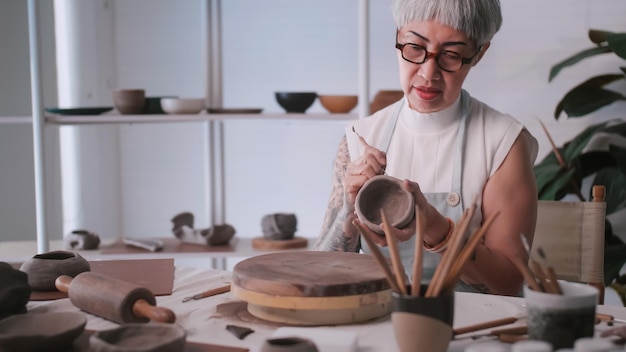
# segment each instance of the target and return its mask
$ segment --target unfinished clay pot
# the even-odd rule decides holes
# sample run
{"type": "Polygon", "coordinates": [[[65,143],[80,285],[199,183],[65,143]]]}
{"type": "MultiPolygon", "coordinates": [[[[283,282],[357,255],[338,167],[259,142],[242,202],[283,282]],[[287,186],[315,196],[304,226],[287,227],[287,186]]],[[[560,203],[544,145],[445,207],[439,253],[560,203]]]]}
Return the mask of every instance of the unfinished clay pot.
{"type": "Polygon", "coordinates": [[[34,291],[56,291],[55,280],[62,275],[66,275],[73,277],[85,271],[90,271],[90,264],[81,256],[78,253],[70,251],[53,251],[36,255],[23,263],[20,270],[28,274],[28,283],[34,291]]]}
{"type": "Polygon", "coordinates": [[[412,221],[415,212],[413,195],[403,187],[402,181],[394,177],[383,175],[378,175],[366,181],[359,191],[356,198],[355,205],[357,216],[361,222],[373,231],[379,234],[383,234],[384,232],[380,225],[382,221],[380,210],[383,209],[390,224],[394,227],[401,228],[407,225],[412,221]]]}
{"type": "Polygon", "coordinates": [[[10,315],[22,313],[26,313],[27,309],[26,308],[32,290],[28,284],[28,278],[27,274],[17,269],[5,262],[0,262],[0,320],[10,315]]]}
{"type": "Polygon", "coordinates": [[[64,351],[70,348],[73,342],[81,335],[85,328],[87,321],[85,314],[78,312],[50,312],[46,313],[30,313],[11,316],[0,321],[0,351],[13,352],[64,351]]]}
{"type": "Polygon", "coordinates": [[[271,240],[287,240],[293,238],[297,228],[297,219],[295,214],[287,213],[266,214],[262,219],[261,224],[264,238],[271,240]]]}
{"type": "Polygon", "coordinates": [[[186,331],[183,328],[173,324],[159,323],[141,324],[143,323],[129,323],[116,328],[97,332],[90,336],[90,351],[95,352],[176,352],[185,350],[186,331]]]}

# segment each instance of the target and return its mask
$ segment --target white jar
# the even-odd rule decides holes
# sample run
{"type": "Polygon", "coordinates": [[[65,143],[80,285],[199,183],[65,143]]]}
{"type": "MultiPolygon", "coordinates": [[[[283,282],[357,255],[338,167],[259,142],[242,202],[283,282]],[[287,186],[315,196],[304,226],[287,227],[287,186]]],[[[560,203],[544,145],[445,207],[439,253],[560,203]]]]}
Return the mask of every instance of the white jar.
{"type": "Polygon", "coordinates": [[[607,352],[615,349],[615,345],[609,341],[604,339],[594,338],[581,338],[576,340],[574,347],[574,352],[607,352]]]}
{"type": "Polygon", "coordinates": [[[553,350],[552,345],[547,342],[543,341],[533,340],[528,340],[524,341],[519,341],[513,344],[511,352],[552,352],[553,350]]]}
{"type": "Polygon", "coordinates": [[[499,342],[492,341],[488,342],[477,343],[472,345],[465,348],[464,352],[508,352],[508,348],[503,344],[499,342]]]}

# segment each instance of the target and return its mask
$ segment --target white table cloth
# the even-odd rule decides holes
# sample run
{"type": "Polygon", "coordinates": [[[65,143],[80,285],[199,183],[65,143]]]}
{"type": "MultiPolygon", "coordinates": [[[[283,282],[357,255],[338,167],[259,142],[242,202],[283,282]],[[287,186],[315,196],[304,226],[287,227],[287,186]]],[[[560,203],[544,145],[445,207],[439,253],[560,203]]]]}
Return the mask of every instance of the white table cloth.
{"type": "MultiPolygon", "coordinates": [[[[157,297],[157,305],[172,309],[178,317],[176,323],[186,328],[188,341],[249,348],[251,352],[259,351],[262,343],[276,331],[281,325],[256,319],[248,314],[243,303],[236,299],[231,292],[197,300],[181,303],[184,298],[221,285],[230,282],[231,273],[227,271],[185,267],[177,267],[175,271],[174,288],[172,295],[157,297]],[[253,333],[241,340],[224,328],[229,324],[243,326],[253,329],[253,333]],[[239,307],[238,314],[233,314],[224,307],[239,307]]],[[[523,298],[469,293],[456,293],[454,326],[459,327],[511,316],[522,318],[518,322],[506,327],[524,324],[525,307],[523,298]]],[[[334,326],[330,328],[338,332],[349,332],[346,336],[355,333],[357,337],[357,350],[361,352],[372,352],[376,351],[393,352],[398,350],[395,341],[389,315],[376,320],[360,324],[334,326]]],[[[33,312],[70,311],[78,311],[67,298],[53,301],[29,302],[28,309],[33,312]]],[[[466,336],[452,341],[448,351],[464,351],[468,345],[489,341],[488,336],[477,339],[466,336]]],[[[100,330],[112,328],[119,325],[87,313],[88,317],[87,329],[100,330]]],[[[626,319],[626,309],[621,307],[607,306],[598,306],[597,312],[613,315],[616,319],[626,319]]],[[[596,334],[609,327],[603,323],[596,326],[596,334]]],[[[329,329],[329,327],[311,327],[309,329],[329,329]]],[[[508,351],[510,345],[503,344],[508,351]]],[[[476,335],[482,332],[477,332],[469,335],[476,335]]]]}

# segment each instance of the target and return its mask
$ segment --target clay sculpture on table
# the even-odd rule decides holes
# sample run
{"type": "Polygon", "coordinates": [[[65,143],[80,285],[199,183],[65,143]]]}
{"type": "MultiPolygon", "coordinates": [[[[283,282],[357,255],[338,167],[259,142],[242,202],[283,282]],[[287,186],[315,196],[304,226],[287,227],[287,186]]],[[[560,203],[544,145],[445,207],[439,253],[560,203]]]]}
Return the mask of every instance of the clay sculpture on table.
{"type": "Polygon", "coordinates": [[[28,282],[31,288],[35,291],[56,291],[55,281],[59,276],[64,275],[74,277],[80,273],[90,271],[90,265],[88,261],[77,253],[70,251],[53,251],[36,255],[24,262],[20,268],[20,270],[28,274],[28,282]]]}
{"type": "Polygon", "coordinates": [[[8,316],[15,314],[26,313],[26,304],[28,303],[31,292],[31,288],[28,284],[28,279],[27,274],[14,268],[9,264],[5,262],[0,262],[0,320],[8,316]]]}
{"type": "Polygon", "coordinates": [[[177,238],[183,242],[213,246],[226,245],[234,236],[236,232],[235,228],[229,224],[215,225],[205,229],[194,229],[194,217],[192,213],[188,212],[184,212],[179,214],[178,214],[171,220],[173,224],[172,231],[176,238],[177,238]]]}
{"type": "Polygon", "coordinates": [[[261,223],[263,235],[267,240],[285,240],[292,239],[297,229],[297,219],[295,214],[289,213],[275,213],[266,215],[263,217],[261,223]]]}
{"type": "Polygon", "coordinates": [[[97,249],[100,243],[100,238],[98,234],[85,230],[74,230],[64,236],[64,241],[67,249],[82,250],[90,250],[97,249]]]}

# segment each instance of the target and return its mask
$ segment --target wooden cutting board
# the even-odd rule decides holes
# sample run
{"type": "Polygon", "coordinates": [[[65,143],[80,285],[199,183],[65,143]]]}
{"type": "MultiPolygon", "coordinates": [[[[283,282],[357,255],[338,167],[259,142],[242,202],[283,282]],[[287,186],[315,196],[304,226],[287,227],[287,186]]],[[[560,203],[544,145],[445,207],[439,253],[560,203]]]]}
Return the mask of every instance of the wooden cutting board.
{"type": "MultiPolygon", "coordinates": [[[[175,267],[173,258],[163,258],[161,259],[121,260],[99,260],[89,261],[91,271],[129,282],[148,289],[153,292],[156,296],[165,295],[170,295],[173,290],[174,273],[175,267]]],[[[35,301],[60,299],[68,297],[67,293],[59,291],[33,291],[30,296],[30,300],[35,301]]]]}
{"type": "Polygon", "coordinates": [[[364,254],[336,252],[306,251],[289,251],[262,255],[246,259],[234,266],[232,277],[232,292],[238,298],[248,302],[248,311],[259,318],[292,325],[320,325],[353,323],[379,317],[389,313],[390,289],[382,269],[372,256],[364,254]]]}

